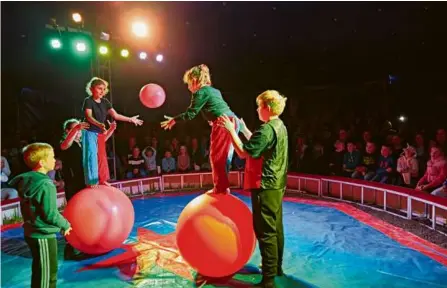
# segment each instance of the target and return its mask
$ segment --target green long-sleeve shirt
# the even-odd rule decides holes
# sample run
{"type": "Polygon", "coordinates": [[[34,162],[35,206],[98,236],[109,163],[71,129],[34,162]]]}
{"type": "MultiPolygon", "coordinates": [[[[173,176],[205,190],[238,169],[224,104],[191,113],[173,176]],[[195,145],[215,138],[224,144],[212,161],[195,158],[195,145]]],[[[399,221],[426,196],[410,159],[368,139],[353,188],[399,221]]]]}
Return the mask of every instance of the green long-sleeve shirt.
{"type": "Polygon", "coordinates": [[[35,238],[54,238],[56,233],[62,229],[67,230],[70,226],[69,222],[62,216],[58,210],[57,203],[57,190],[51,179],[46,175],[39,172],[32,171],[18,175],[10,181],[10,185],[16,188],[19,192],[22,216],[24,220],[24,232],[25,236],[35,238]]]}
{"type": "Polygon", "coordinates": [[[191,120],[195,118],[200,111],[206,120],[210,121],[214,121],[219,117],[223,115],[234,116],[234,114],[231,110],[228,105],[223,98],[220,91],[210,86],[204,86],[192,95],[191,103],[186,111],[174,117],[175,121],[184,120],[182,121],[191,120]]]}
{"type": "Polygon", "coordinates": [[[244,150],[251,156],[247,159],[246,174],[246,179],[244,185],[244,189],[253,189],[257,188],[268,189],[284,189],[287,182],[288,158],[288,134],[287,129],[282,120],[278,118],[270,121],[262,125],[243,146],[244,150]]]}

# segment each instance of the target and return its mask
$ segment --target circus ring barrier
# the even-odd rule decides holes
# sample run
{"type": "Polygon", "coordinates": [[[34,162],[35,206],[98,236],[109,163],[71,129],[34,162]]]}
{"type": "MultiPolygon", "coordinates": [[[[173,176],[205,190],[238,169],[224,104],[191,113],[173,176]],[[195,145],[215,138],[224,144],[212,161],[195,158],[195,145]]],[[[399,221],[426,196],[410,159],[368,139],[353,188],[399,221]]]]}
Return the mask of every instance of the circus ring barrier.
{"type": "MultiPolygon", "coordinates": [[[[442,198],[411,189],[372,182],[339,177],[331,177],[292,173],[288,173],[287,189],[288,193],[306,193],[324,199],[331,199],[344,202],[353,203],[365,206],[404,218],[411,219],[422,215],[428,209],[431,224],[429,227],[436,230],[437,225],[445,225],[447,221],[447,199],[442,198]]],[[[168,174],[160,176],[114,182],[110,184],[125,193],[130,197],[149,195],[155,193],[175,193],[175,191],[196,190],[202,190],[212,188],[212,173],[186,173],[184,174],[168,174]]],[[[2,201],[1,209],[2,215],[0,224],[3,230],[12,226],[20,226],[21,223],[8,224],[13,219],[20,219],[20,203],[18,199],[2,201]]],[[[241,189],[243,181],[244,172],[232,171],[229,176],[231,189],[241,189]]],[[[58,192],[57,197],[58,206],[62,208],[66,204],[64,192],[58,192]]]]}

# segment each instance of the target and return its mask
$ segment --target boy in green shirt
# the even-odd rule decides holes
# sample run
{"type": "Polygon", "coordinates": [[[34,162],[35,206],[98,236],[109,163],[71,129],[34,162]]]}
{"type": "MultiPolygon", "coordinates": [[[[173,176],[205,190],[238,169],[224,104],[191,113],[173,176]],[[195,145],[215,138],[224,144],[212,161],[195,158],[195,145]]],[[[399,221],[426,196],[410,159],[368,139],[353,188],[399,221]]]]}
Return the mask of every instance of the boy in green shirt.
{"type": "Polygon", "coordinates": [[[241,120],[241,131],[249,141],[243,145],[234,127],[234,121],[225,116],[220,117],[219,125],[226,128],[230,133],[235,150],[241,158],[247,158],[244,178],[244,188],[251,191],[254,228],[259,244],[262,260],[262,268],[263,280],[255,287],[275,287],[274,277],[283,275],[282,266],[284,243],[282,212],[282,202],[286,186],[288,161],[288,135],[286,127],[279,117],[285,109],[286,98],[282,96],[276,91],[269,90],[257,96],[258,112],[259,119],[265,123],[252,134],[241,120]]]}
{"type": "Polygon", "coordinates": [[[11,180],[10,184],[18,190],[20,198],[20,207],[24,222],[23,226],[24,230],[25,240],[29,247],[33,258],[32,265],[32,273],[31,288],[44,287],[56,287],[58,266],[56,233],[62,230],[65,236],[69,234],[71,230],[70,223],[58,212],[57,201],[56,188],[52,181],[47,175],[48,172],[54,169],[55,163],[54,152],[51,145],[44,143],[34,143],[27,146],[23,149],[24,160],[26,164],[32,171],[21,174],[11,180]]]}

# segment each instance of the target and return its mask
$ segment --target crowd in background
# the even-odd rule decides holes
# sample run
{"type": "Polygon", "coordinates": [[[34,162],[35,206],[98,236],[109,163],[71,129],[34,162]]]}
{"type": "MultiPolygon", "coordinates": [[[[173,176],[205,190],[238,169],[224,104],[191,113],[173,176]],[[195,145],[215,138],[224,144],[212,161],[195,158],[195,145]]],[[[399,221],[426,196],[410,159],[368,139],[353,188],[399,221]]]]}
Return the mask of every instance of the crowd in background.
{"type": "MultiPolygon", "coordinates": [[[[380,125],[374,125],[373,122],[356,119],[353,124],[335,127],[325,123],[316,126],[311,123],[299,123],[302,125],[289,125],[289,152],[290,158],[289,171],[312,174],[339,176],[413,188],[447,198],[446,190],[447,164],[445,158],[447,145],[445,128],[439,127],[431,131],[413,131],[406,129],[394,129],[390,121],[386,121],[380,125]]],[[[186,173],[211,170],[209,159],[209,126],[194,127],[188,131],[180,127],[169,132],[159,129],[155,123],[148,129],[125,129],[126,133],[118,134],[115,139],[115,154],[113,154],[113,142],[109,139],[108,146],[109,165],[112,179],[118,180],[139,178],[169,173],[186,173]],[[116,176],[114,168],[116,164],[116,176]]],[[[30,141],[22,139],[15,146],[2,147],[2,200],[17,197],[17,192],[7,186],[7,179],[25,170],[21,161],[20,150],[30,141]]],[[[62,168],[63,162],[58,158],[54,172],[50,171],[50,176],[60,191],[64,188],[62,168]]],[[[234,153],[231,170],[243,170],[246,161],[234,153]]],[[[58,143],[53,143],[57,157],[58,143]]]]}

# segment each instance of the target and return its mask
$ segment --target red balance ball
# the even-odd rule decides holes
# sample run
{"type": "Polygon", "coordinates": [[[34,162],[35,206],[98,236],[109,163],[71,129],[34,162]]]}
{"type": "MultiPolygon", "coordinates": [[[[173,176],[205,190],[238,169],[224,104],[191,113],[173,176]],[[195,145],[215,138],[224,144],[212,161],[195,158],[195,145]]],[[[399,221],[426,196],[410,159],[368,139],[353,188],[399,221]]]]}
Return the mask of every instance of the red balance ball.
{"type": "Polygon", "coordinates": [[[102,254],[120,247],[124,240],[126,240],[132,229],[134,222],[134,208],[129,198],[121,191],[115,188],[101,185],[99,188],[86,188],[77,193],[68,203],[64,211],[64,215],[70,223],[73,229],[66,239],[74,248],[91,255],[102,254]]]}
{"type": "Polygon", "coordinates": [[[164,89],[160,86],[156,84],[147,84],[141,88],[139,95],[140,100],[142,104],[149,108],[157,108],[161,106],[165,102],[166,96],[164,89]]]}
{"type": "Polygon", "coordinates": [[[232,195],[214,194],[209,192],[201,195],[192,200],[183,210],[177,222],[176,233],[177,246],[181,255],[189,265],[203,275],[209,277],[218,278],[232,275],[242,268],[249,260],[254,251],[256,241],[252,221],[252,214],[246,204],[239,199],[232,195]]]}

